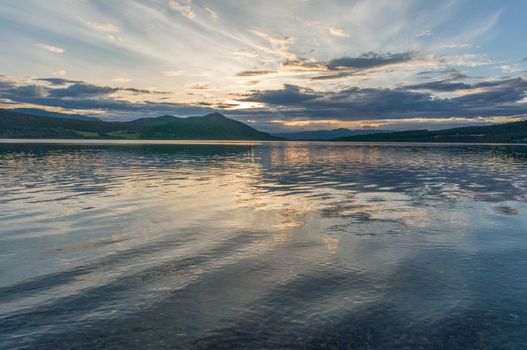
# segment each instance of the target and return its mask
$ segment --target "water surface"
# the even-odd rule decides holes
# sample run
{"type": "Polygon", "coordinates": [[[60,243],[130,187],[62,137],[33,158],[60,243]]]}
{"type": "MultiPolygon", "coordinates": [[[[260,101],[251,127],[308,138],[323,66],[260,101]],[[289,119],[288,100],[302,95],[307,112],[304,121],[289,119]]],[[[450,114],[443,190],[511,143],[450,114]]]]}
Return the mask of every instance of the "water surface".
{"type": "Polygon", "coordinates": [[[75,348],[170,348],[193,349],[231,348],[344,349],[527,349],[527,146],[474,145],[370,144],[279,142],[208,142],[122,143],[0,143],[0,348],[75,348]]]}

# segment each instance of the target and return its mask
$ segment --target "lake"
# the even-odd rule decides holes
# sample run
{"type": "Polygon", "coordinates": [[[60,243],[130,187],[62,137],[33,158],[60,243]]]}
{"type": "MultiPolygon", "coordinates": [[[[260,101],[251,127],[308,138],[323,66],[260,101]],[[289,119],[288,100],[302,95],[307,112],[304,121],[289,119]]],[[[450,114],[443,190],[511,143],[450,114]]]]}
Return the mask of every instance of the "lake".
{"type": "Polygon", "coordinates": [[[81,348],[272,349],[527,349],[527,146],[493,145],[378,144],[275,142],[88,142],[40,143],[0,143],[0,349],[36,348],[43,349],[81,348]]]}

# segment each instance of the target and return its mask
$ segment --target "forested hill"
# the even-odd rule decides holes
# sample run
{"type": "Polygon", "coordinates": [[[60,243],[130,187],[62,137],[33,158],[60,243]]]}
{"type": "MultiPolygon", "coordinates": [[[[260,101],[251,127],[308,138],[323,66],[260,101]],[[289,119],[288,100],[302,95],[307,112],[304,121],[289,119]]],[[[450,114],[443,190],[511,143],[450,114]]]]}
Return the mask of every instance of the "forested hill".
{"type": "Polygon", "coordinates": [[[527,143],[527,121],[515,122],[485,126],[454,128],[434,131],[426,130],[414,130],[388,133],[350,136],[335,139],[335,141],[352,141],[375,142],[464,142],[473,143],[484,142],[509,143],[527,143]]]}
{"type": "Polygon", "coordinates": [[[163,116],[155,118],[144,118],[126,122],[107,122],[99,120],[89,120],[61,119],[53,117],[14,112],[9,110],[0,110],[0,138],[47,138],[70,139],[158,139],[163,140],[186,139],[243,140],[277,140],[281,139],[259,131],[241,122],[226,117],[219,113],[214,113],[199,117],[182,118],[170,116],[163,116]]]}

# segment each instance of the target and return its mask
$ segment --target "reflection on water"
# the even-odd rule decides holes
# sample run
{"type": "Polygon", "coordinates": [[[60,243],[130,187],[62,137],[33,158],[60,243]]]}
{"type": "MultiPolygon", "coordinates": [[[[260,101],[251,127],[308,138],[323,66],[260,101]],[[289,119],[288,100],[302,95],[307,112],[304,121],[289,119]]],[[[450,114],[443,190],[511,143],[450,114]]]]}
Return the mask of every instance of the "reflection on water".
{"type": "Polygon", "coordinates": [[[0,348],[206,348],[370,348],[374,349],[415,348],[491,348],[522,349],[527,347],[527,148],[520,146],[359,145],[323,143],[198,143],[186,144],[90,144],[0,144],[0,348]]]}

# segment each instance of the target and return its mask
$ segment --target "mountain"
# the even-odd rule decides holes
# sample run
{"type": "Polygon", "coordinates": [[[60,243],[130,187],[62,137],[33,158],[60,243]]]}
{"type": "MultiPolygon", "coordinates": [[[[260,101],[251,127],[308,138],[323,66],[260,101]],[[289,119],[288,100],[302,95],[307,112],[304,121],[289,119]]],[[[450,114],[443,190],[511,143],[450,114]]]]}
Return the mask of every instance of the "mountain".
{"type": "Polygon", "coordinates": [[[67,114],[55,112],[52,112],[44,110],[32,108],[16,108],[11,111],[27,114],[39,116],[43,116],[61,119],[83,120],[86,121],[101,121],[99,118],[76,114],[67,114]]]}
{"type": "Polygon", "coordinates": [[[344,128],[337,128],[339,129],[327,130],[316,130],[295,132],[279,133],[272,133],[273,136],[281,137],[285,138],[289,140],[331,140],[337,138],[355,135],[360,135],[380,133],[384,133],[393,132],[386,130],[364,129],[360,129],[352,130],[344,128]]]}
{"type": "Polygon", "coordinates": [[[523,143],[527,142],[527,121],[515,122],[485,126],[469,127],[462,127],[432,131],[426,130],[415,130],[369,135],[360,135],[337,138],[334,141],[353,141],[376,142],[465,142],[470,143],[485,142],[508,143],[523,143]]]}
{"type": "Polygon", "coordinates": [[[119,122],[91,121],[71,119],[59,119],[54,117],[38,116],[6,110],[0,110],[0,138],[54,138],[77,139],[187,139],[246,140],[281,140],[279,138],[272,136],[267,133],[259,131],[241,122],[230,119],[218,113],[214,113],[201,117],[180,118],[171,116],[163,116],[155,118],[144,118],[126,122],[119,122]]]}

